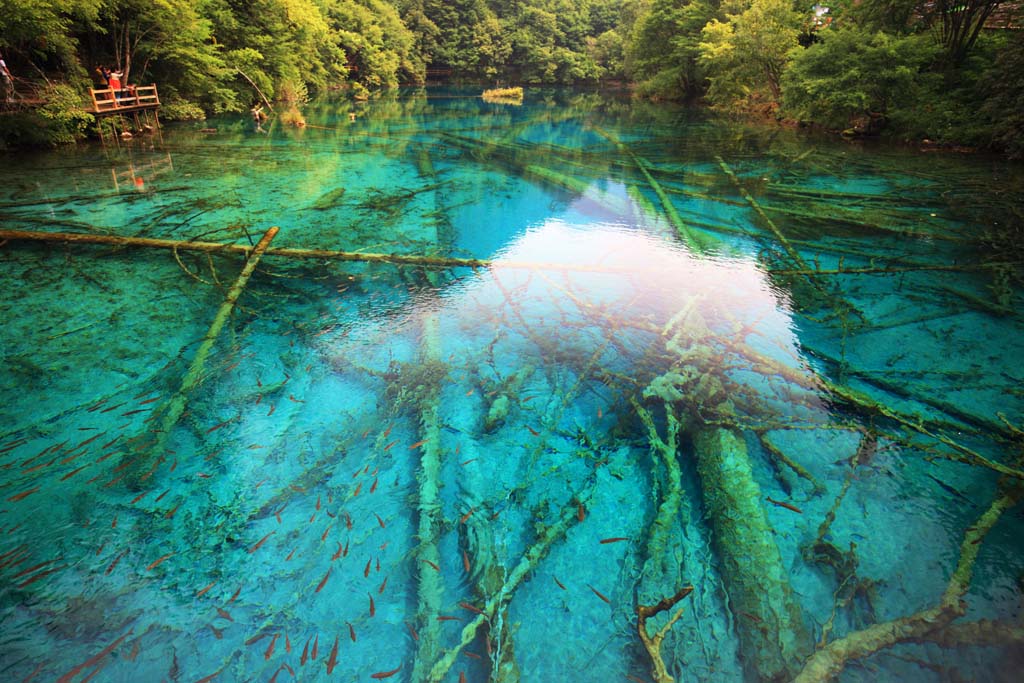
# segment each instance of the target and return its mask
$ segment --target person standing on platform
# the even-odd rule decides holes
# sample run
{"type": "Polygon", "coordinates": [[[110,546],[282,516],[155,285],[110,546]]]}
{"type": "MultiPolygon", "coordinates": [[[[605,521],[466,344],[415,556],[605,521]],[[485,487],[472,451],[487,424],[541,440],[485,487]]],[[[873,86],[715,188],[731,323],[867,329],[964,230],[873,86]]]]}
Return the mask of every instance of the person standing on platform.
{"type": "Polygon", "coordinates": [[[2,54],[0,54],[0,76],[2,76],[4,90],[3,88],[4,101],[11,104],[14,100],[14,89],[13,78],[3,58],[2,54]]]}
{"type": "Polygon", "coordinates": [[[123,71],[117,70],[108,73],[108,83],[110,88],[113,92],[115,107],[121,96],[121,92],[122,86],[121,79],[123,75],[123,71]]]}

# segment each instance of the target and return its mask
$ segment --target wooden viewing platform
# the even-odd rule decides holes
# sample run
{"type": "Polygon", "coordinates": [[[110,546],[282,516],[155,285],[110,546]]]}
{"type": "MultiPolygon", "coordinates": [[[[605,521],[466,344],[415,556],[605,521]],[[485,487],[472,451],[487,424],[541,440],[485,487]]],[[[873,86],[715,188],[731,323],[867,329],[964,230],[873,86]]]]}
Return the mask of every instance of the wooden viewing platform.
{"type": "Polygon", "coordinates": [[[119,90],[109,89],[90,89],[92,104],[91,114],[102,116],[110,114],[128,114],[157,109],[160,103],[156,84],[145,86],[127,86],[119,90]]]}

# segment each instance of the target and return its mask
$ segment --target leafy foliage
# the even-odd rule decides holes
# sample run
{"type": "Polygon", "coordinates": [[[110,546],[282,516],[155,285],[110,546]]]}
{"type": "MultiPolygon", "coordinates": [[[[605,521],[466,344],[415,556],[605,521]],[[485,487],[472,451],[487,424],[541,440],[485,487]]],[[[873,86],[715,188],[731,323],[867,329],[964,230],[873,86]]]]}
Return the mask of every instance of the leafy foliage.
{"type": "Polygon", "coordinates": [[[1024,51],[1021,35],[989,36],[981,27],[999,1],[835,0],[824,17],[816,17],[804,0],[60,0],[6,0],[0,15],[0,50],[17,77],[42,83],[49,79],[68,84],[70,91],[50,90],[48,107],[38,112],[4,116],[0,137],[34,144],[77,138],[83,126],[66,94],[81,91],[100,66],[124,69],[128,83],[158,82],[167,118],[196,118],[205,113],[244,111],[264,98],[299,103],[313,93],[337,87],[366,98],[371,90],[424,81],[430,68],[454,78],[531,84],[584,83],[606,78],[636,81],[638,95],[662,100],[705,96],[718,107],[779,113],[836,128],[859,127],[866,120],[888,122],[888,132],[903,138],[1000,146],[1021,157],[1024,134],[1024,51]]]}
{"type": "Polygon", "coordinates": [[[674,99],[696,94],[704,88],[704,69],[698,64],[701,31],[708,22],[721,16],[717,0],[691,0],[681,3],[676,0],[654,0],[635,25],[630,52],[633,75],[641,81],[640,92],[648,96],[665,99],[674,99]]]}
{"type": "Polygon", "coordinates": [[[994,144],[1006,150],[1012,158],[1020,159],[1024,158],[1024,33],[1018,31],[1013,36],[1010,43],[1000,53],[980,81],[985,84],[984,91],[985,101],[980,110],[991,123],[991,132],[994,144]]]}
{"type": "Polygon", "coordinates": [[[852,27],[822,32],[820,41],[797,53],[782,79],[783,101],[787,114],[801,120],[817,122],[829,127],[840,129],[846,128],[870,116],[886,115],[893,106],[914,101],[921,72],[936,56],[937,46],[930,36],[899,37],[879,31],[871,32],[852,27]]]}
{"type": "Polygon", "coordinates": [[[706,69],[710,85],[707,96],[712,102],[727,107],[751,98],[764,99],[773,105],[781,99],[781,76],[793,53],[799,46],[798,38],[804,17],[795,11],[790,0],[753,0],[747,8],[737,13],[727,13],[725,22],[713,19],[703,28],[699,62],[706,69]]]}

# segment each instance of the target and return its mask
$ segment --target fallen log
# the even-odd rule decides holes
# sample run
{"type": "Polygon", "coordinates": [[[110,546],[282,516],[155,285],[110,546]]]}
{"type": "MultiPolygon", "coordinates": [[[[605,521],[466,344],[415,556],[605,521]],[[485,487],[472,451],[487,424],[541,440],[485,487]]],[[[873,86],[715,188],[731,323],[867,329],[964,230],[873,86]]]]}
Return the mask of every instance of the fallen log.
{"type": "MultiPolygon", "coordinates": [[[[157,409],[161,416],[156,441],[150,452],[154,457],[160,457],[172,429],[178,422],[184,413],[191,393],[201,382],[206,361],[223,328],[231,314],[237,301],[267,248],[278,232],[278,227],[270,227],[256,246],[236,280],[226,295],[199,347],[188,370],[183,378],[179,389],[157,409]]],[[[133,471],[141,472],[141,459],[133,471]]]]}
{"type": "MultiPolygon", "coordinates": [[[[536,262],[498,261],[483,259],[397,254],[356,252],[320,249],[280,248],[268,248],[263,255],[328,260],[405,265],[436,268],[490,268],[567,270],[571,271],[617,273],[627,272],[626,268],[620,268],[536,262]]],[[[256,249],[252,245],[211,242],[162,239],[76,233],[0,230],[0,242],[7,240],[41,241],[126,247],[152,248],[213,253],[236,253],[248,256],[256,249]]]]}
{"type": "MultiPolygon", "coordinates": [[[[1003,513],[1011,509],[1020,501],[1024,490],[1013,484],[1005,484],[993,503],[966,532],[961,543],[958,563],[938,604],[915,614],[886,622],[878,623],[835,640],[813,654],[805,663],[802,671],[793,679],[793,683],[820,683],[831,680],[841,672],[849,662],[867,657],[901,642],[920,642],[928,640],[931,633],[942,633],[953,626],[952,622],[966,613],[967,605],[963,598],[969,589],[974,566],[981,547],[981,542],[1003,513]]],[[[983,635],[983,628],[978,626],[978,635],[983,635]]],[[[964,634],[970,634],[969,630],[963,629],[964,634]]]]}

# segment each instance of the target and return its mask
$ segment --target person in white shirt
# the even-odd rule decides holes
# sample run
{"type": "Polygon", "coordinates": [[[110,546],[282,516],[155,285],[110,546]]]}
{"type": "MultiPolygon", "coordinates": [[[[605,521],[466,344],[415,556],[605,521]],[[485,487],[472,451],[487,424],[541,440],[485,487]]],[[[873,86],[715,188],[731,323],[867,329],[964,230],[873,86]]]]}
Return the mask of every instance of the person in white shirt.
{"type": "Polygon", "coordinates": [[[14,91],[13,78],[1,54],[0,57],[0,76],[2,76],[4,87],[4,95],[6,103],[10,103],[14,101],[14,91]]]}

